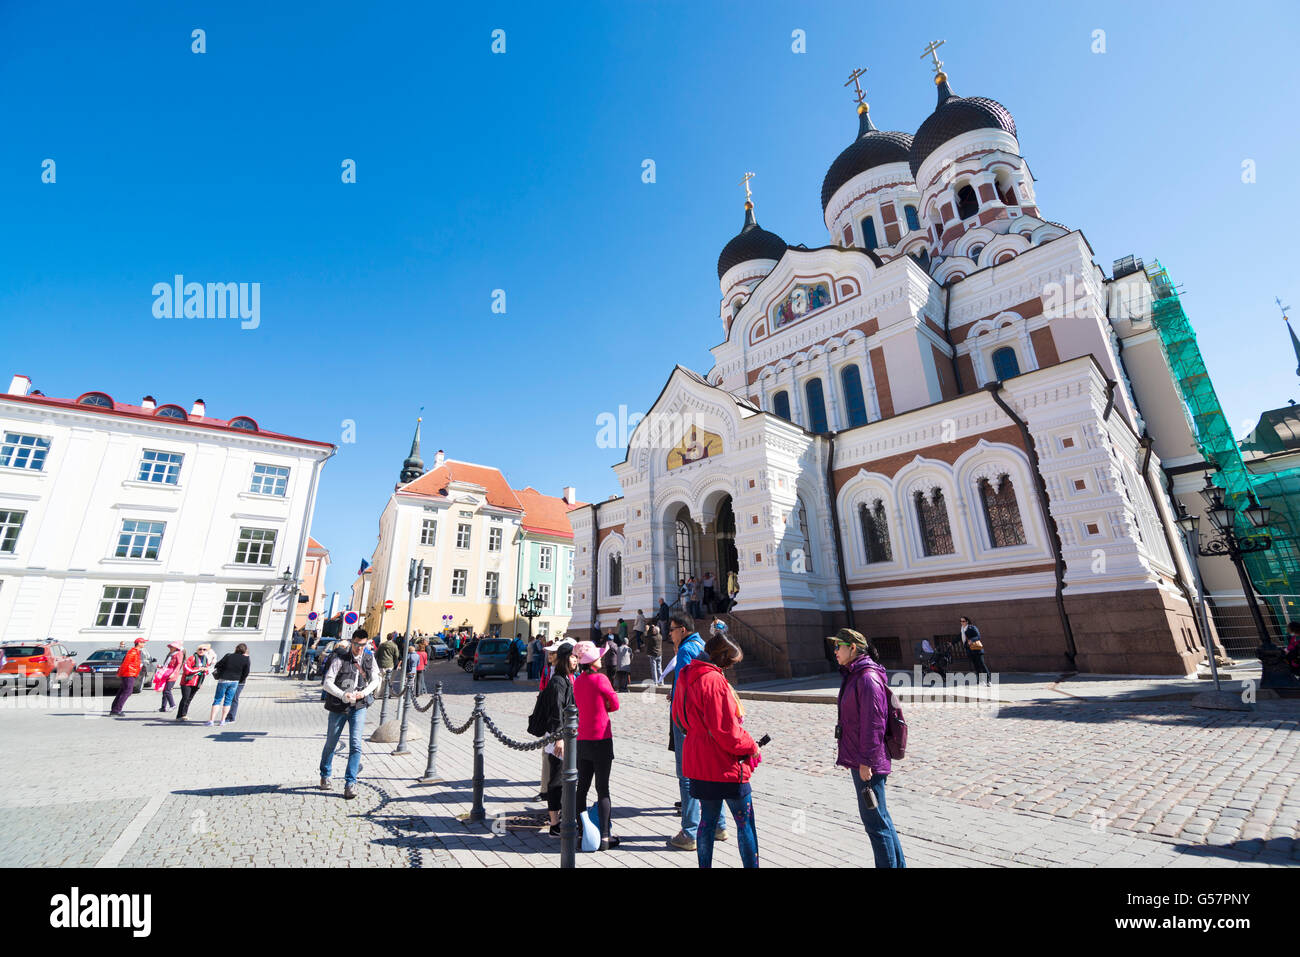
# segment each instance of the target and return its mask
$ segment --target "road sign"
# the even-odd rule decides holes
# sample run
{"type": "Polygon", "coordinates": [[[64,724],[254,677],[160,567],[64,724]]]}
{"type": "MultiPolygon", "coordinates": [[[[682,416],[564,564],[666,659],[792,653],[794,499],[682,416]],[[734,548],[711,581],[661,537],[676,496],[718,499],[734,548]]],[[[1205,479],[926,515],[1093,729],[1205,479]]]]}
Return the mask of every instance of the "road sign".
{"type": "Polygon", "coordinates": [[[344,623],[348,625],[355,625],[359,618],[358,614],[353,611],[348,611],[344,616],[344,623]]]}
{"type": "Polygon", "coordinates": [[[391,600],[386,600],[384,603],[385,610],[391,610],[394,606],[394,602],[391,600]]]}
{"type": "Polygon", "coordinates": [[[307,615],[307,620],[315,622],[319,617],[318,613],[313,611],[307,615]]]}

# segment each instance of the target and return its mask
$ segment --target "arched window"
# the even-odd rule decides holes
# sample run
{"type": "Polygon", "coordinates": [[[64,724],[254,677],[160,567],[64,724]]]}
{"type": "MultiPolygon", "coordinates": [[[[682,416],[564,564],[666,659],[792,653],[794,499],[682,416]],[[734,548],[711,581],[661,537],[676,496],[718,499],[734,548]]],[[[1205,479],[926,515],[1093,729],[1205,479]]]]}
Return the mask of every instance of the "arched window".
{"type": "Polygon", "coordinates": [[[608,564],[608,595],[613,596],[621,596],[623,580],[622,575],[622,555],[618,552],[614,552],[609,555],[608,564]]]}
{"type": "Polygon", "coordinates": [[[675,523],[675,540],[676,578],[680,580],[694,574],[695,561],[694,538],[688,523],[679,518],[675,523]]]}
{"type": "Polygon", "coordinates": [[[844,367],[841,371],[841,377],[849,428],[855,427],[867,424],[868,419],[865,405],[860,373],[857,364],[851,364],[844,367]]]}
{"type": "Polygon", "coordinates": [[[176,405],[169,404],[160,407],[154,412],[155,416],[175,419],[184,421],[188,419],[185,411],[176,405]]]}
{"type": "Polygon", "coordinates": [[[868,216],[862,220],[862,229],[864,240],[864,249],[869,250],[874,250],[878,245],[876,232],[873,217],[868,216]]]}
{"type": "Polygon", "coordinates": [[[996,350],[992,355],[995,379],[1004,380],[1021,374],[1017,355],[1012,347],[1003,347],[996,350]]]}
{"type": "Polygon", "coordinates": [[[846,224],[843,228],[842,235],[843,242],[842,245],[846,248],[853,248],[853,235],[851,225],[846,224]]]}
{"type": "Polygon", "coordinates": [[[89,392],[80,397],[77,401],[77,404],[82,405],[113,409],[113,401],[106,394],[98,392],[89,392]]]}
{"type": "Polygon", "coordinates": [[[969,258],[978,265],[979,257],[984,247],[981,245],[974,245],[969,252],[969,258]]]}
{"type": "Polygon", "coordinates": [[[919,490],[914,497],[924,556],[954,554],[954,548],[945,501],[941,490],[935,487],[929,497],[919,490]]]}
{"type": "Polygon", "coordinates": [[[773,399],[773,411],[776,415],[789,421],[791,418],[790,399],[787,391],[781,390],[774,394],[773,399]]]}
{"type": "Polygon", "coordinates": [[[1004,172],[998,175],[995,184],[995,188],[1001,201],[1008,206],[1017,206],[1018,204],[1014,188],[1011,183],[1010,176],[1004,172]]]}
{"type": "Polygon", "coordinates": [[[1013,484],[1008,475],[1004,474],[998,477],[998,486],[996,490],[987,478],[980,478],[978,485],[990,541],[993,547],[1005,547],[1027,544],[1013,484]]]}
{"type": "Polygon", "coordinates": [[[811,541],[809,533],[806,509],[801,498],[796,499],[796,508],[799,532],[802,542],[802,548],[805,558],[805,571],[809,574],[813,573],[813,567],[811,541]]]}
{"type": "Polygon", "coordinates": [[[810,431],[819,434],[829,432],[826,408],[823,394],[822,381],[818,378],[807,380],[805,387],[807,401],[810,431]]]}
{"type": "Polygon", "coordinates": [[[859,511],[865,546],[867,564],[892,561],[887,519],[884,504],[879,498],[869,506],[865,503],[860,506],[859,511]]]}
{"type": "Polygon", "coordinates": [[[231,428],[257,432],[258,428],[256,422],[251,418],[244,416],[239,416],[229,422],[231,428]]]}
{"type": "Polygon", "coordinates": [[[910,254],[920,267],[928,271],[930,264],[930,257],[927,249],[922,248],[919,252],[910,254]]]}
{"type": "Polygon", "coordinates": [[[957,213],[959,218],[964,220],[977,215],[979,205],[975,190],[968,184],[961,187],[957,192],[957,213]]]}
{"type": "Polygon", "coordinates": [[[916,208],[908,204],[904,209],[906,223],[909,231],[917,230],[921,229],[916,208]]]}

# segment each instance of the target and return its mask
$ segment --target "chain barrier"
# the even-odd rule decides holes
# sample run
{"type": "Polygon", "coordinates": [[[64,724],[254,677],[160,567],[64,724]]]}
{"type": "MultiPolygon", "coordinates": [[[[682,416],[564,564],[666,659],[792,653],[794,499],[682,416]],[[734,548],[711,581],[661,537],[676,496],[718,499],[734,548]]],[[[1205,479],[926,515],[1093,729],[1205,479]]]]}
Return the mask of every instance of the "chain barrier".
{"type": "Polygon", "coordinates": [[[454,727],[447,713],[441,696],[434,696],[437,698],[439,709],[444,723],[450,733],[459,735],[466,732],[472,725],[478,713],[477,707],[473,710],[464,724],[459,728],[454,727]]]}
{"type": "Polygon", "coordinates": [[[485,710],[483,714],[485,723],[489,731],[500,741],[509,748],[517,751],[526,752],[540,749],[551,743],[562,739],[563,735],[562,731],[552,733],[528,743],[520,742],[509,737],[499,729],[485,710]]]}

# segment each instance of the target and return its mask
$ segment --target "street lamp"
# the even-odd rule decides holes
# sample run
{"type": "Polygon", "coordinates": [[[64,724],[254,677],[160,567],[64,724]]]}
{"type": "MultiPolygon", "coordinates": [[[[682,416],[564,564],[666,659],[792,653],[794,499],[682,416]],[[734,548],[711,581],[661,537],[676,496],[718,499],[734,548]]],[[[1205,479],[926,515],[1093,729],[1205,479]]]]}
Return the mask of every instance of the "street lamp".
{"type": "Polygon", "coordinates": [[[1199,550],[1199,528],[1200,516],[1189,514],[1182,503],[1178,503],[1179,515],[1176,521],[1186,537],[1186,544],[1193,557],[1192,565],[1195,575],[1197,594],[1197,607],[1196,612],[1201,628],[1202,637],[1214,682],[1216,695],[1222,693],[1217,665],[1216,656],[1211,642],[1207,617],[1205,612],[1203,586],[1198,562],[1194,560],[1199,550]]]}
{"type": "Polygon", "coordinates": [[[296,608],[295,600],[299,587],[299,583],[293,574],[290,568],[286,567],[285,572],[273,581],[278,587],[275,593],[276,598],[282,597],[286,599],[286,618],[279,647],[277,672],[286,671],[288,644],[292,631],[293,620],[296,608]]]}
{"type": "Polygon", "coordinates": [[[528,620],[528,641],[531,642],[532,634],[532,625],[533,619],[541,615],[544,602],[543,596],[537,592],[535,585],[530,585],[529,589],[518,598],[519,613],[528,620]]]}
{"type": "MultiPolygon", "coordinates": [[[[1237,572],[1261,643],[1255,652],[1262,665],[1261,688],[1292,687],[1296,684],[1284,660],[1284,651],[1274,644],[1260,610],[1253,586],[1243,560],[1243,555],[1264,551],[1272,547],[1272,540],[1267,534],[1256,537],[1239,536],[1235,529],[1236,509],[1225,501],[1223,490],[1214,486],[1207,474],[1205,487],[1200,491],[1207,505],[1206,512],[1217,536],[1196,549],[1201,557],[1227,556],[1231,559],[1237,572]]],[[[1272,509],[1260,505],[1253,492],[1248,495],[1249,504],[1243,511],[1250,526],[1255,529],[1266,529],[1272,509]]],[[[1184,525],[1184,518],[1179,518],[1180,525],[1184,525]]]]}

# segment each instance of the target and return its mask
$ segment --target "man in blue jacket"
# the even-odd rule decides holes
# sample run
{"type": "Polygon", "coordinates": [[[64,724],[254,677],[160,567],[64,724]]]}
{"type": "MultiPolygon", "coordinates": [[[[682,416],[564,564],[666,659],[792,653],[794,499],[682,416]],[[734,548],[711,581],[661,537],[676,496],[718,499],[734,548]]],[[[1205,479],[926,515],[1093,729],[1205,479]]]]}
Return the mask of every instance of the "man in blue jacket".
{"type": "MultiPolygon", "coordinates": [[[[691,796],[689,779],[684,776],[682,764],[685,734],[673,724],[672,730],[677,775],[679,786],[681,817],[681,831],[668,841],[670,846],[682,850],[696,850],[696,834],[701,815],[699,800],[691,796]]],[[[679,611],[671,615],[668,637],[676,647],[675,664],[669,698],[671,704],[677,681],[683,670],[690,662],[704,655],[705,642],[695,629],[694,620],[688,612],[679,611]]],[[[715,834],[715,841],[727,840],[728,835],[720,818],[715,834]]]]}

